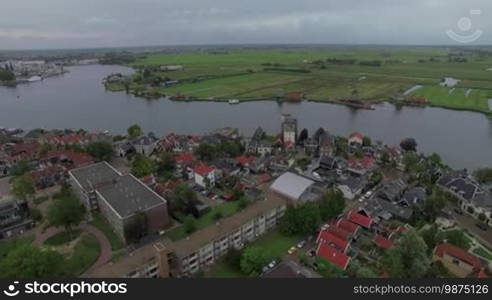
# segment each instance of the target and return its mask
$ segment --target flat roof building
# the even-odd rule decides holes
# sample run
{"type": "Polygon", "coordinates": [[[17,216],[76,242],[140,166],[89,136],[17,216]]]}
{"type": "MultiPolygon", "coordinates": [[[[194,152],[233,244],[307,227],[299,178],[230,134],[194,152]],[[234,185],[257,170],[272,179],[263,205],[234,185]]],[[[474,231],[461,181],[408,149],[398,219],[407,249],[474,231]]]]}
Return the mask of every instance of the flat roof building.
{"type": "Polygon", "coordinates": [[[286,172],[275,180],[270,187],[270,191],[275,193],[285,198],[290,201],[292,205],[302,204],[308,201],[314,200],[318,198],[319,194],[315,186],[315,182],[312,180],[307,178],[290,172],[286,172]]]}
{"type": "Polygon", "coordinates": [[[148,231],[147,233],[158,232],[167,226],[170,222],[167,207],[167,201],[152,190],[132,175],[122,175],[110,165],[106,162],[102,162],[77,169],[69,171],[71,186],[81,201],[89,211],[100,211],[106,218],[119,236],[128,241],[126,230],[134,222],[134,218],[137,214],[142,213],[146,216],[148,231]]]}

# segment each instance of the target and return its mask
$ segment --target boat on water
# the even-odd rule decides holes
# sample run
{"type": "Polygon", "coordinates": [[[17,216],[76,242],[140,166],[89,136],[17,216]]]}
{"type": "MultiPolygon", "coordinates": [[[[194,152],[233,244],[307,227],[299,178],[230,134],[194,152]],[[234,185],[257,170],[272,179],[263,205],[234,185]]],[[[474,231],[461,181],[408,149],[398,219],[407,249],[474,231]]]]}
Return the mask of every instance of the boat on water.
{"type": "Polygon", "coordinates": [[[230,104],[238,104],[241,102],[237,99],[231,99],[227,102],[230,104]]]}

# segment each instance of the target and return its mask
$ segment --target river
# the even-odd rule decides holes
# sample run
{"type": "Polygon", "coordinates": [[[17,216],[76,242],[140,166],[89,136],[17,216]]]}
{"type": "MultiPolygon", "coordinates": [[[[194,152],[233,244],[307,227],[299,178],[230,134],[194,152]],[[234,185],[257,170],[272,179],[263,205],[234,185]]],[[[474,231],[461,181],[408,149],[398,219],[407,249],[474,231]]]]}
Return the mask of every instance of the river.
{"type": "Polygon", "coordinates": [[[164,99],[154,100],[147,100],[128,95],[123,92],[114,93],[105,90],[100,81],[110,73],[131,73],[131,69],[120,66],[89,65],[68,68],[70,73],[14,88],[0,87],[0,127],[41,128],[64,128],[98,130],[108,130],[113,133],[123,133],[130,124],[137,123],[147,131],[152,131],[161,136],[171,132],[196,134],[209,132],[217,128],[228,126],[239,128],[244,135],[249,135],[260,125],[271,134],[279,132],[281,115],[288,113],[298,118],[300,130],[305,127],[312,133],[321,126],[338,135],[347,135],[354,131],[358,131],[371,137],[389,144],[396,144],[406,137],[415,137],[419,145],[419,150],[427,153],[438,152],[445,161],[453,167],[474,169],[485,165],[492,166],[492,121],[482,114],[462,111],[455,111],[437,108],[404,107],[399,109],[389,103],[376,106],[376,110],[356,110],[343,106],[331,104],[308,102],[279,104],[273,101],[246,102],[236,105],[214,102],[175,102],[164,99]]]}

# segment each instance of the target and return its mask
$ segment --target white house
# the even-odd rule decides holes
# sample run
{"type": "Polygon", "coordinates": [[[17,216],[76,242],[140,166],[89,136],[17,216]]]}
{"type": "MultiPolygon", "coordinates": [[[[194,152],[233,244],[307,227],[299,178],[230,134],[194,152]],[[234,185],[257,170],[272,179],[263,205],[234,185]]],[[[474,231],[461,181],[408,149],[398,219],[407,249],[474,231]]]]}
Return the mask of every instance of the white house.
{"type": "Polygon", "coordinates": [[[216,170],[215,166],[200,165],[194,168],[194,175],[195,183],[205,188],[215,186],[216,176],[216,170]]]}

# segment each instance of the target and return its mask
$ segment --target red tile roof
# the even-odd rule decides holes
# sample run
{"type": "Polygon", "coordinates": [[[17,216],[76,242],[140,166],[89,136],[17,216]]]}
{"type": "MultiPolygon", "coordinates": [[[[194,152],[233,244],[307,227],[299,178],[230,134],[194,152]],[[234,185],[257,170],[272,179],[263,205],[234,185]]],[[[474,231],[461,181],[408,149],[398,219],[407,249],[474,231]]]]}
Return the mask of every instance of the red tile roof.
{"type": "Polygon", "coordinates": [[[442,243],[435,247],[434,254],[437,256],[442,258],[445,254],[453,257],[472,266],[474,270],[478,270],[483,266],[479,258],[464,250],[460,248],[450,244],[446,243],[442,243]]]}
{"type": "Polygon", "coordinates": [[[237,163],[243,166],[247,165],[254,161],[255,158],[251,156],[249,157],[243,156],[239,156],[241,157],[236,157],[235,160],[237,163]]]}
{"type": "Polygon", "coordinates": [[[365,156],[366,157],[359,158],[353,157],[349,159],[347,163],[350,168],[359,168],[361,167],[367,169],[373,168],[375,165],[375,159],[371,157],[365,156]]]}
{"type": "Polygon", "coordinates": [[[349,139],[354,139],[352,138],[361,139],[361,141],[364,137],[364,135],[358,132],[353,132],[355,133],[350,134],[349,139]]]}
{"type": "Polygon", "coordinates": [[[193,153],[189,152],[186,152],[175,156],[174,158],[177,163],[182,164],[188,164],[195,160],[193,153]]]}
{"type": "Polygon", "coordinates": [[[347,216],[347,219],[352,222],[366,228],[370,228],[372,224],[373,220],[369,217],[363,215],[354,211],[350,211],[347,216]]]}
{"type": "Polygon", "coordinates": [[[61,160],[64,159],[69,160],[73,163],[73,167],[76,168],[86,166],[91,164],[95,162],[94,158],[87,153],[71,151],[72,150],[58,149],[60,150],[55,150],[47,152],[42,158],[44,160],[50,160],[56,158],[61,160]]]}
{"type": "Polygon", "coordinates": [[[477,273],[475,277],[478,278],[487,278],[489,277],[485,271],[485,268],[481,268],[479,272],[477,273]]]}
{"type": "Polygon", "coordinates": [[[374,240],[375,244],[379,247],[387,250],[393,247],[394,243],[394,242],[383,236],[378,234],[376,234],[374,238],[374,240]]]}
{"type": "Polygon", "coordinates": [[[352,234],[356,233],[359,227],[358,225],[351,222],[345,219],[341,219],[337,222],[337,226],[351,233],[352,234]]]}
{"type": "Polygon", "coordinates": [[[326,243],[340,251],[345,253],[349,245],[348,241],[328,231],[322,230],[319,234],[317,239],[317,243],[326,243]]]}
{"type": "Polygon", "coordinates": [[[154,191],[158,194],[161,195],[166,192],[172,190],[178,185],[181,183],[179,180],[175,180],[171,181],[171,180],[164,183],[158,184],[154,187],[154,191]]]}
{"type": "Polygon", "coordinates": [[[17,155],[22,153],[26,153],[27,155],[31,156],[39,152],[41,147],[40,143],[34,142],[28,142],[24,143],[19,143],[15,144],[12,148],[12,155],[17,155]]]}
{"type": "Polygon", "coordinates": [[[427,101],[427,99],[422,97],[412,97],[414,98],[410,98],[406,101],[410,102],[417,103],[426,103],[427,101]]]}
{"type": "Polygon", "coordinates": [[[202,176],[204,176],[209,173],[215,170],[215,166],[208,166],[203,164],[199,164],[201,165],[196,166],[194,170],[195,172],[196,173],[202,176]]]}
{"type": "Polygon", "coordinates": [[[349,240],[352,234],[351,232],[341,227],[332,225],[326,230],[329,232],[345,240],[349,240]]]}
{"type": "Polygon", "coordinates": [[[323,258],[344,270],[347,268],[350,261],[350,257],[343,253],[337,250],[326,243],[320,243],[317,250],[317,255],[323,258]]]}
{"type": "Polygon", "coordinates": [[[263,174],[259,176],[258,175],[258,180],[262,183],[268,182],[272,179],[270,175],[268,174],[263,174]]]}

